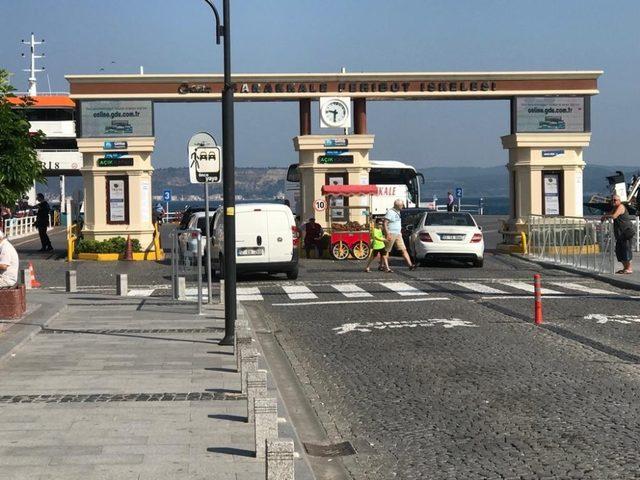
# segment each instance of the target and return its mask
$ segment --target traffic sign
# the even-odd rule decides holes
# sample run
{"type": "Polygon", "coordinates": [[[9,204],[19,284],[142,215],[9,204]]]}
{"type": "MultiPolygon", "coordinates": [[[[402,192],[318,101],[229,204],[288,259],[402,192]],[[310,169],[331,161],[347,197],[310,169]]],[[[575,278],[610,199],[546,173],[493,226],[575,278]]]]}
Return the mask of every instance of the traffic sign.
{"type": "Polygon", "coordinates": [[[217,183],[221,181],[221,170],[222,154],[221,149],[216,143],[214,138],[209,134],[205,132],[200,132],[191,137],[188,147],[188,156],[190,179],[191,183],[217,183]]]}
{"type": "Polygon", "coordinates": [[[456,187],[455,190],[455,194],[456,198],[463,198],[463,188],[461,187],[456,187]]]}
{"type": "Polygon", "coordinates": [[[319,212],[321,212],[325,210],[326,208],[326,200],[323,198],[319,198],[314,201],[314,209],[319,212]]]}
{"type": "Polygon", "coordinates": [[[163,195],[163,200],[167,202],[168,202],[172,200],[172,191],[168,189],[169,190],[164,190],[163,195]]]}

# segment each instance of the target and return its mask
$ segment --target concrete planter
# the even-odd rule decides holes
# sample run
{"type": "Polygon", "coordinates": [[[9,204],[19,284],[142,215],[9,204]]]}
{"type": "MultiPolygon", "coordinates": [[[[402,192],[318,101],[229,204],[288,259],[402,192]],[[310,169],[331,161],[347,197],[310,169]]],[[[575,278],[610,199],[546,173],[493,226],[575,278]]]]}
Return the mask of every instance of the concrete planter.
{"type": "MultiPolygon", "coordinates": [[[[108,261],[124,260],[124,254],[112,253],[77,253],[77,260],[108,261]]],[[[146,252],[133,252],[133,261],[155,261],[164,259],[164,251],[159,251],[157,257],[155,251],[150,251],[146,252]]]]}

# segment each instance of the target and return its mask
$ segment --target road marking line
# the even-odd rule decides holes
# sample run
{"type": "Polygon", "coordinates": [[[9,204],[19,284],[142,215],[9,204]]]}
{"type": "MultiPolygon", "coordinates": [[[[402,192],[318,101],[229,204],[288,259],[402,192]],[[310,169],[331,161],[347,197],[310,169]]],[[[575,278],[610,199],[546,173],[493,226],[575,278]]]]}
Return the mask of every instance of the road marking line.
{"type": "Polygon", "coordinates": [[[408,328],[423,327],[432,327],[437,325],[441,325],[446,329],[450,329],[456,327],[478,327],[471,322],[455,318],[450,319],[438,319],[416,320],[412,320],[385,322],[347,323],[332,329],[338,335],[353,332],[360,332],[369,333],[375,330],[394,329],[408,327],[408,328]]]}
{"type": "MultiPolygon", "coordinates": [[[[518,281],[500,281],[499,283],[503,284],[510,287],[528,292],[532,294],[534,293],[534,286],[532,282],[531,284],[527,283],[518,281]]],[[[550,289],[542,288],[540,292],[544,295],[564,295],[564,293],[550,289]]]]}
{"type": "Polygon", "coordinates": [[[593,294],[610,295],[619,295],[618,293],[601,289],[596,288],[574,283],[569,283],[551,282],[551,284],[572,290],[574,290],[593,294]]]}
{"type": "Polygon", "coordinates": [[[420,290],[403,282],[379,282],[382,286],[397,293],[401,296],[420,296],[429,295],[425,292],[420,290]]]}
{"type": "Polygon", "coordinates": [[[155,290],[156,289],[132,289],[127,292],[127,296],[136,297],[148,297],[152,295],[155,290]]]}
{"type": "Polygon", "coordinates": [[[257,287],[238,287],[237,290],[237,301],[263,301],[264,299],[260,291],[257,287]]]}
{"type": "Polygon", "coordinates": [[[292,285],[288,286],[282,286],[283,289],[287,294],[291,300],[298,300],[313,299],[318,298],[307,286],[301,286],[292,285]]]}
{"type": "Polygon", "coordinates": [[[506,294],[507,292],[493,288],[483,284],[472,282],[451,282],[453,283],[467,289],[480,293],[489,293],[502,294],[506,294]]]}
{"type": "Polygon", "coordinates": [[[433,297],[431,298],[419,298],[397,299],[378,299],[356,300],[323,301],[311,302],[280,303],[270,304],[273,306],[294,306],[317,305],[351,304],[372,303],[393,303],[412,302],[435,301],[445,301],[450,300],[450,298],[442,297],[433,297]]]}
{"type": "MultiPolygon", "coordinates": [[[[600,295],[587,295],[565,294],[561,294],[559,295],[547,295],[543,296],[543,301],[546,297],[546,299],[602,299],[607,297],[600,295]]],[[[522,295],[509,295],[487,296],[483,296],[479,299],[481,300],[514,299],[534,300],[532,295],[520,294],[522,295]]],[[[640,296],[627,296],[623,297],[619,296],[611,297],[609,298],[615,298],[616,300],[620,300],[635,299],[640,298],[640,296]]]]}
{"type": "Polygon", "coordinates": [[[351,298],[357,298],[372,297],[373,295],[354,284],[342,284],[340,285],[333,285],[333,287],[346,297],[351,298]]]}

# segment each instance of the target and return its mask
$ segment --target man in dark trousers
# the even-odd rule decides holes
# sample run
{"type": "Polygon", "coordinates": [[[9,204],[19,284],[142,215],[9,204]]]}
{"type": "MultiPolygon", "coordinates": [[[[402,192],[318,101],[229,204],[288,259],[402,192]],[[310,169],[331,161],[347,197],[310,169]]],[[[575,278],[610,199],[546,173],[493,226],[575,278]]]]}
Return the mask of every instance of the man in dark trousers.
{"type": "Polygon", "coordinates": [[[47,229],[49,225],[50,213],[50,209],[49,205],[46,201],[43,194],[39,193],[36,197],[38,202],[36,220],[35,224],[38,230],[42,246],[41,251],[52,251],[53,248],[47,233],[47,229]]]}
{"type": "Polygon", "coordinates": [[[307,258],[309,258],[311,250],[315,249],[319,258],[321,258],[323,253],[322,244],[322,239],[324,232],[320,224],[316,223],[313,217],[304,225],[304,230],[305,234],[304,239],[304,246],[307,258]]]}

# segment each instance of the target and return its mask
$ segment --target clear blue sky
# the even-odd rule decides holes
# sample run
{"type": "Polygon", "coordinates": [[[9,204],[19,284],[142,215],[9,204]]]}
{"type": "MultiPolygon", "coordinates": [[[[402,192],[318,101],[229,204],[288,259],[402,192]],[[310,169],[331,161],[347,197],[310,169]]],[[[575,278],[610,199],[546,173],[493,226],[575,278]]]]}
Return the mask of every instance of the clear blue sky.
{"type": "MultiPolygon", "coordinates": [[[[234,72],[332,72],[344,67],[351,71],[605,70],[599,82],[601,93],[592,102],[592,145],[585,153],[586,163],[640,165],[636,155],[640,101],[640,2],[636,0],[597,1],[593,0],[457,0],[276,0],[232,0],[232,67],[234,72]]],[[[142,64],[146,73],[222,72],[222,48],[213,41],[213,18],[204,0],[0,0],[3,12],[0,31],[0,67],[16,73],[11,82],[21,91],[27,88],[26,61],[19,54],[27,51],[19,42],[33,31],[45,40],[46,66],[53,90],[68,90],[64,74],[97,73],[101,67],[108,73],[136,73],[142,64]]],[[[508,103],[503,101],[426,101],[418,102],[368,102],[369,131],[377,136],[372,158],[401,160],[419,166],[490,166],[507,163],[507,152],[502,150],[499,137],[509,132],[508,103]]],[[[297,103],[241,103],[236,106],[236,157],[238,166],[284,166],[297,160],[291,140],[298,132],[297,103]]],[[[186,166],[186,143],[193,132],[206,129],[221,138],[220,104],[164,104],[156,106],[156,149],[153,162],[156,167],[186,166]]],[[[48,90],[46,75],[39,75],[39,89],[48,90]]]]}

